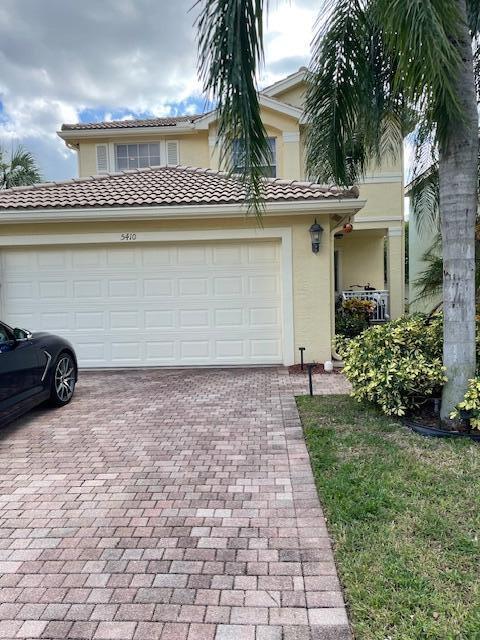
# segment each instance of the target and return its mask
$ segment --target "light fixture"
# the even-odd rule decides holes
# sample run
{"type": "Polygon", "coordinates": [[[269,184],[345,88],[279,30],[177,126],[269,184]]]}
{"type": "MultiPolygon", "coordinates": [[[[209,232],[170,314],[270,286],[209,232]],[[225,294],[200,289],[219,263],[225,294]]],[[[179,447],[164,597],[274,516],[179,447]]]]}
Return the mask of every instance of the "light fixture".
{"type": "Polygon", "coordinates": [[[315,254],[319,252],[320,246],[321,237],[323,233],[323,229],[320,224],[318,224],[316,218],[314,222],[311,226],[309,230],[311,238],[312,250],[315,254]]]}

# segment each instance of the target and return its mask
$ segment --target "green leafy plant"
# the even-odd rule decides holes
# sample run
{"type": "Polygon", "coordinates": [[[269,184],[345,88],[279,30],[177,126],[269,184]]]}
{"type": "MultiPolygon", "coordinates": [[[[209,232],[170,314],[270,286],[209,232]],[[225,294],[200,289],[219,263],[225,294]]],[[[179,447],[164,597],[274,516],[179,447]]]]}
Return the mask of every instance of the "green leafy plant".
{"type": "Polygon", "coordinates": [[[467,413],[470,425],[474,430],[480,430],[480,377],[477,377],[470,380],[463,401],[459,403],[449,417],[453,420],[462,418],[463,412],[467,413]]]}
{"type": "Polygon", "coordinates": [[[365,315],[356,313],[347,313],[337,312],[335,319],[335,326],[336,334],[349,338],[353,338],[359,335],[369,327],[368,321],[365,315]]]}
{"type": "Polygon", "coordinates": [[[446,381],[445,370],[442,364],[442,341],[443,318],[441,314],[430,318],[422,314],[416,314],[411,316],[405,316],[385,324],[372,327],[354,339],[337,341],[337,348],[345,363],[344,372],[353,387],[352,396],[360,401],[367,401],[377,404],[385,414],[402,416],[410,410],[418,406],[427,398],[440,394],[443,386],[446,381]]]}
{"type": "Polygon", "coordinates": [[[40,182],[42,178],[40,170],[32,153],[26,150],[21,145],[14,149],[13,148],[9,156],[0,146],[0,189],[4,189],[21,186],[28,186],[40,182]]]}
{"type": "Polygon", "coordinates": [[[343,300],[336,305],[335,328],[337,335],[345,336],[347,338],[353,338],[359,335],[369,327],[369,318],[374,311],[376,306],[375,300],[365,300],[358,298],[351,298],[346,300],[343,300]]]}
{"type": "Polygon", "coordinates": [[[351,299],[344,300],[342,304],[343,309],[348,312],[362,314],[368,317],[369,315],[373,313],[376,307],[375,301],[371,300],[366,300],[359,298],[349,298],[351,299]]]}

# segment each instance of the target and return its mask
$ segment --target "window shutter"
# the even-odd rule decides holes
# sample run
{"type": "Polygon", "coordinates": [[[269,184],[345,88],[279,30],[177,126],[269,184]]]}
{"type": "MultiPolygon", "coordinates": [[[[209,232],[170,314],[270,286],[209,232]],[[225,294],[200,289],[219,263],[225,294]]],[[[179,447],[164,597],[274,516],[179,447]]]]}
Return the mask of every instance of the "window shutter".
{"type": "Polygon", "coordinates": [[[166,141],[166,147],[167,165],[170,166],[179,165],[179,146],[178,141],[166,141]]]}
{"type": "Polygon", "coordinates": [[[108,156],[108,145],[104,144],[97,144],[96,147],[96,162],[97,174],[107,173],[109,169],[108,156]]]}

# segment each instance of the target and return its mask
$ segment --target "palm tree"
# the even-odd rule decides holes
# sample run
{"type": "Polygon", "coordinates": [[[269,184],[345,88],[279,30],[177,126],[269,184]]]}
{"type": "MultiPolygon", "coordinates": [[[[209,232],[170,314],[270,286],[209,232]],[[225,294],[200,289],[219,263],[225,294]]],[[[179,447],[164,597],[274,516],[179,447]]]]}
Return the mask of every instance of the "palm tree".
{"type": "MultiPolygon", "coordinates": [[[[427,140],[439,152],[439,195],[444,266],[443,295],[445,316],[443,357],[448,379],[443,392],[441,415],[446,421],[454,406],[462,399],[469,379],[475,375],[475,228],[477,176],[478,124],[474,63],[480,57],[477,46],[480,35],[480,0],[318,0],[323,10],[318,34],[314,40],[306,102],[307,133],[306,154],[308,173],[322,181],[346,185],[361,180],[369,163],[397,150],[410,124],[415,123],[418,138],[424,145],[427,140]]],[[[255,79],[264,54],[262,26],[266,4],[263,0],[200,0],[202,9],[199,20],[199,69],[205,88],[217,103],[224,161],[229,166],[234,138],[242,138],[247,156],[243,176],[249,197],[255,201],[261,199],[261,160],[266,153],[265,131],[261,122],[255,79]]]]}
{"type": "Polygon", "coordinates": [[[7,160],[5,150],[0,148],[0,189],[5,189],[13,187],[31,185],[41,181],[41,174],[34,157],[31,152],[25,150],[21,145],[11,151],[11,155],[7,160]]]}

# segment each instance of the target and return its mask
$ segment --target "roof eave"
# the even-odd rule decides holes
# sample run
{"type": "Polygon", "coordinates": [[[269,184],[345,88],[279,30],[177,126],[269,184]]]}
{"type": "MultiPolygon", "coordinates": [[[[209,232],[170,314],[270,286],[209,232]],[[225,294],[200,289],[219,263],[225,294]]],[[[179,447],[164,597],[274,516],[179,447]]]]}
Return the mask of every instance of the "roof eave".
{"type": "MultiPolygon", "coordinates": [[[[260,105],[277,112],[291,117],[300,122],[303,118],[303,110],[288,104],[259,92],[259,101],[260,105]]],[[[194,125],[197,130],[207,130],[210,124],[217,120],[217,111],[215,110],[203,115],[195,121],[194,125]]]]}
{"type": "MultiPolygon", "coordinates": [[[[67,222],[96,221],[136,220],[167,219],[192,219],[243,217],[249,212],[246,204],[234,204],[182,205],[127,207],[110,207],[57,209],[53,208],[39,209],[32,209],[0,210],[0,224],[67,222]]],[[[364,207],[366,200],[330,197],[323,200],[314,200],[271,202],[265,203],[265,213],[274,215],[287,216],[315,213],[335,214],[340,213],[354,215],[364,207]]]]}
{"type": "Polygon", "coordinates": [[[172,126],[142,127],[126,127],[98,129],[79,129],[61,130],[57,131],[57,135],[66,142],[79,139],[98,138],[107,138],[119,135],[133,136],[137,137],[140,136],[182,134],[195,133],[195,128],[193,123],[182,123],[172,126]]]}
{"type": "Polygon", "coordinates": [[[275,83],[264,88],[261,92],[268,96],[273,97],[306,81],[307,69],[299,69],[298,71],[286,77],[275,83]]]}

